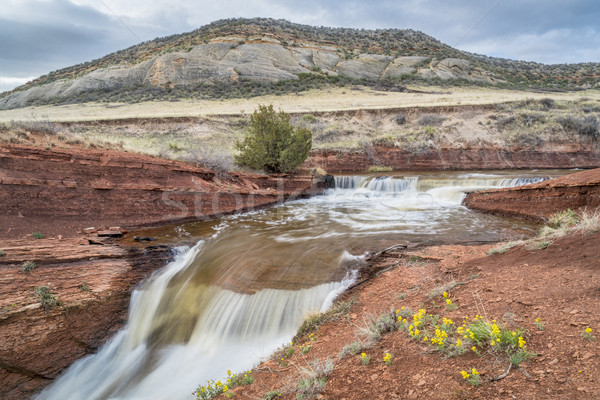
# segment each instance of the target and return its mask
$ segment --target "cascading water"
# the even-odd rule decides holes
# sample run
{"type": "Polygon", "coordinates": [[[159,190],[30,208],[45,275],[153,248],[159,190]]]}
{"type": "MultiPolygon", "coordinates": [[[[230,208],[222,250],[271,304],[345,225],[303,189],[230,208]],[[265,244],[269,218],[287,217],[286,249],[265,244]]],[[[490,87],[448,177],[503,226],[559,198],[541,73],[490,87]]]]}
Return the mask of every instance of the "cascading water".
{"type": "Polygon", "coordinates": [[[292,338],[307,312],[326,310],[333,298],[353,282],[352,261],[365,251],[401,242],[422,243],[434,241],[498,240],[509,235],[526,235],[534,232],[530,225],[470,212],[460,205],[464,192],[483,188],[504,187],[544,179],[538,177],[524,178],[455,174],[449,178],[432,176],[396,177],[336,177],[336,187],[319,196],[291,202],[269,209],[227,217],[219,221],[182,225],[172,228],[173,234],[188,235],[196,229],[214,232],[213,236],[178,254],[175,260],[132,293],[128,324],[96,354],[78,361],[59,379],[39,395],[37,399],[189,399],[194,388],[208,379],[223,379],[226,370],[243,371],[292,338]]]}

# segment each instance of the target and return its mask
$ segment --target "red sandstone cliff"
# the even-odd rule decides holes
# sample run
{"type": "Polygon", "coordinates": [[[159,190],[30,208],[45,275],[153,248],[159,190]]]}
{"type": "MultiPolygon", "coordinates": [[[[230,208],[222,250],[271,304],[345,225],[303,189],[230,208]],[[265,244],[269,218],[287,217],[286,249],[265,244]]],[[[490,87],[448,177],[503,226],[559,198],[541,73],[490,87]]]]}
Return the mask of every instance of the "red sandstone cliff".
{"type": "Polygon", "coordinates": [[[464,205],[474,210],[501,215],[509,215],[538,220],[542,220],[557,212],[568,209],[600,208],[600,169],[593,169],[534,184],[511,188],[490,190],[468,194],[464,201],[464,205]]]}

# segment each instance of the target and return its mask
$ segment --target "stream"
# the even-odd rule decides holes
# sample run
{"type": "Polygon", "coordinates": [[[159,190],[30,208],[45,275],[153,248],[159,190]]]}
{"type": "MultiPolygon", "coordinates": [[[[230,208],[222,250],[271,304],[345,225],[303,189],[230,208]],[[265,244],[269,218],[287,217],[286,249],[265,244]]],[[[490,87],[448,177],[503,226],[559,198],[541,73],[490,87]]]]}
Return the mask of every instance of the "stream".
{"type": "Polygon", "coordinates": [[[352,267],[368,252],[397,244],[431,244],[494,241],[528,237],[534,234],[538,226],[529,222],[475,213],[460,205],[467,191],[516,186],[535,182],[567,173],[567,171],[503,171],[478,173],[443,172],[386,176],[336,176],[336,187],[310,199],[294,200],[268,209],[229,216],[217,220],[197,222],[145,230],[143,235],[158,236],[160,243],[194,243],[186,247],[178,247],[175,259],[132,292],[128,323],[95,354],[77,361],[60,377],[40,394],[36,399],[192,399],[194,388],[210,379],[224,379],[227,370],[239,372],[249,369],[292,338],[308,313],[326,310],[337,296],[353,283],[357,275],[352,267]]]}

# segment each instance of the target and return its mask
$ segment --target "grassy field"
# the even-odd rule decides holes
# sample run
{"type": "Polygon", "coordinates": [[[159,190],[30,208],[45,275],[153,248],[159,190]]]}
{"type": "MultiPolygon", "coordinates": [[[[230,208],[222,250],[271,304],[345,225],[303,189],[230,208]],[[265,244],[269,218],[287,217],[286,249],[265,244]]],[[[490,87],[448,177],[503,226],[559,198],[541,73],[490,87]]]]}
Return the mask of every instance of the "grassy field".
{"type": "Polygon", "coordinates": [[[89,103],[58,106],[42,106],[0,111],[0,122],[21,121],[49,121],[53,122],[106,120],[115,119],[139,118],[180,117],[204,117],[214,115],[237,115],[252,113],[257,104],[272,104],[277,108],[290,113],[310,113],[367,109],[383,109],[458,105],[477,105],[492,104],[529,99],[551,98],[557,100],[600,99],[600,91],[596,90],[556,93],[545,93],[474,87],[447,88],[433,87],[415,87],[409,88],[424,93],[388,92],[379,92],[367,88],[318,90],[305,92],[298,95],[294,94],[278,96],[271,95],[246,99],[216,100],[185,100],[169,102],[149,102],[132,104],[110,103],[89,103]]]}

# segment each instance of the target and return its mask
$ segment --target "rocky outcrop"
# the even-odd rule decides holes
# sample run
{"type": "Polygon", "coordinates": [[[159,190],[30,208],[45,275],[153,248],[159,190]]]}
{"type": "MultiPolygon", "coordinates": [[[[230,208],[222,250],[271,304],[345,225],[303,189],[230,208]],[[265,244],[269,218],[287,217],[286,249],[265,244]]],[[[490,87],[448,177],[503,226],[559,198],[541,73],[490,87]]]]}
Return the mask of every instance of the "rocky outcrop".
{"type": "Polygon", "coordinates": [[[313,150],[303,166],[310,167],[320,167],[332,173],[365,171],[371,166],[387,166],[400,171],[445,170],[506,169],[563,168],[595,168],[600,167],[600,151],[595,147],[581,148],[577,146],[554,144],[537,148],[519,149],[485,147],[459,148],[445,148],[431,147],[418,151],[414,151],[396,147],[374,147],[371,151],[357,150],[313,150]]]}
{"type": "Polygon", "coordinates": [[[34,240],[3,240],[0,246],[5,254],[0,259],[0,398],[20,400],[38,392],[74,361],[95,351],[125,323],[131,288],[157,268],[162,267],[171,257],[171,251],[165,246],[149,246],[145,248],[128,248],[97,240],[92,245],[85,237],[59,240],[48,239],[34,240]],[[46,287],[59,303],[55,306],[45,308],[35,293],[35,287],[46,287]],[[21,264],[26,261],[35,264],[35,268],[26,274],[21,271],[21,264]]]}
{"type": "Polygon", "coordinates": [[[593,169],[538,183],[513,188],[490,190],[468,194],[464,201],[464,205],[474,210],[494,214],[521,217],[536,220],[543,220],[556,213],[568,209],[576,210],[585,209],[592,209],[600,207],[600,169],[593,169]]]}
{"type": "Polygon", "coordinates": [[[429,58],[414,56],[396,57],[363,53],[346,60],[342,50],[336,47],[319,45],[312,43],[296,43],[292,46],[269,37],[252,37],[248,39],[237,37],[225,37],[191,47],[189,51],[181,51],[164,54],[135,65],[101,68],[71,80],[65,79],[13,93],[0,99],[0,109],[9,109],[27,106],[40,101],[72,96],[91,90],[109,90],[143,85],[162,86],[192,85],[198,83],[230,82],[242,79],[262,81],[274,81],[296,79],[300,73],[315,71],[329,75],[343,75],[351,78],[372,80],[400,78],[404,75],[417,74],[423,77],[438,77],[442,79],[462,79],[478,81],[493,81],[484,71],[472,65],[469,60],[450,58],[428,64],[429,58]]]}
{"type": "Polygon", "coordinates": [[[87,226],[116,226],[132,227],[214,217],[238,211],[260,208],[293,197],[307,196],[323,189],[323,183],[309,176],[240,174],[234,173],[218,178],[213,171],[192,164],[172,161],[136,154],[102,150],[88,150],[74,149],[48,150],[26,146],[2,144],[0,150],[0,238],[35,233],[70,235],[87,226]]]}

